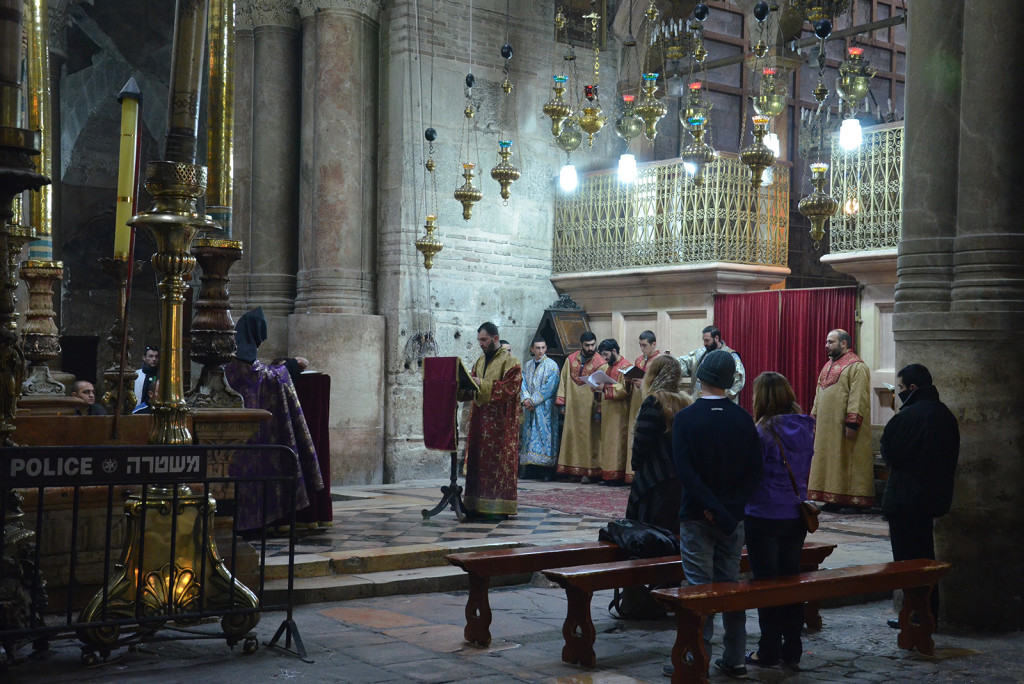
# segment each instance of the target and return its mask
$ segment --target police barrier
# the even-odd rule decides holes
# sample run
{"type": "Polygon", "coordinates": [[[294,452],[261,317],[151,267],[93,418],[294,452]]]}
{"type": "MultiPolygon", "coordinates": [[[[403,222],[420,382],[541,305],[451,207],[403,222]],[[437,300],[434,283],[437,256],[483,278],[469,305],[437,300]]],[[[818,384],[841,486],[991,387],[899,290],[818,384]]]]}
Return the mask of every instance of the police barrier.
{"type": "Polygon", "coordinates": [[[300,484],[296,453],[285,446],[186,445],[182,446],[127,446],[11,447],[0,450],[0,666],[12,664],[29,645],[41,650],[53,639],[75,637],[82,641],[83,661],[89,665],[109,657],[114,649],[136,641],[170,637],[155,634],[164,626],[187,629],[186,635],[225,638],[230,646],[242,641],[246,653],[257,649],[254,629],[263,613],[285,612],[284,620],[267,646],[281,646],[307,658],[293,615],[295,543],[295,495],[300,484]],[[265,603],[269,526],[287,533],[287,586],[283,602],[265,603]],[[237,506],[257,511],[258,525],[245,532],[259,555],[248,586],[239,578],[239,558],[252,548],[239,538],[237,506]],[[276,473],[270,476],[210,477],[208,467],[216,459],[225,460],[229,458],[261,464],[255,471],[276,473]],[[221,550],[215,538],[215,520],[231,516],[230,534],[221,550]],[[270,500],[290,513],[283,519],[269,519],[270,500]],[[59,568],[50,567],[59,577],[50,582],[42,558],[58,559],[59,568]],[[207,625],[220,617],[220,632],[211,632],[207,625]],[[81,543],[86,529],[91,530],[90,549],[81,543]],[[115,511],[118,495],[124,496],[123,513],[115,511]],[[220,510],[211,492],[223,495],[220,510]]]}

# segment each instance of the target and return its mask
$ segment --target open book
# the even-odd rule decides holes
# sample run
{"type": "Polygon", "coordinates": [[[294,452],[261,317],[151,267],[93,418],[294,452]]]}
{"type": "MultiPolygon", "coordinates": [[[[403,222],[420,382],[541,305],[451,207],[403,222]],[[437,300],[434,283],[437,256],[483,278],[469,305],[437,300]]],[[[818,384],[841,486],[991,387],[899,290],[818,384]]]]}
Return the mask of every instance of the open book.
{"type": "Polygon", "coordinates": [[[585,378],[585,382],[593,388],[597,388],[603,384],[615,384],[615,381],[603,371],[599,370],[585,378]]]}
{"type": "Polygon", "coordinates": [[[630,366],[622,370],[622,376],[627,379],[632,380],[639,380],[644,378],[646,373],[644,369],[642,369],[637,366],[630,366]]]}

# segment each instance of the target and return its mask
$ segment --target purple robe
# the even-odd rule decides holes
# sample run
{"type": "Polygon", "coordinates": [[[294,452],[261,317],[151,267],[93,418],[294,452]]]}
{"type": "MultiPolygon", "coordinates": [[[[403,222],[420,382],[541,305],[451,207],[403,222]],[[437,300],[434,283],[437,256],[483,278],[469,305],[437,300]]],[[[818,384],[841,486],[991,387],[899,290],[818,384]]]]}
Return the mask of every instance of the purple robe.
{"type": "MultiPolygon", "coordinates": [[[[268,410],[273,417],[263,422],[248,444],[277,444],[289,447],[297,453],[298,478],[294,501],[296,511],[309,507],[312,494],[323,488],[316,452],[290,376],[283,365],[269,366],[256,360],[251,363],[235,359],[225,365],[225,373],[230,386],[243,396],[246,408],[268,410]]],[[[287,524],[290,514],[287,482],[266,482],[266,503],[262,499],[263,481],[238,485],[236,493],[236,521],[239,530],[251,530],[276,522],[287,524]],[[265,520],[263,510],[264,504],[267,510],[265,520]]],[[[290,476],[292,469],[279,452],[269,456],[252,452],[235,452],[229,471],[232,477],[248,478],[255,477],[290,476]]]]}

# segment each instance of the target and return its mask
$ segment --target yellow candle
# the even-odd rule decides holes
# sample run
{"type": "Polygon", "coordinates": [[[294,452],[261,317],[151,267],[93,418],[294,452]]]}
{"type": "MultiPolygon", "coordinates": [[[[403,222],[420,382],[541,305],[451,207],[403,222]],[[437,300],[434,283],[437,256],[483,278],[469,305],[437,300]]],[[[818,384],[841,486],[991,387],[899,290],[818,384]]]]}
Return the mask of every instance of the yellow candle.
{"type": "Polygon", "coordinates": [[[115,222],[114,258],[129,259],[131,228],[127,224],[134,212],[135,200],[139,105],[141,94],[135,81],[132,77],[119,94],[118,98],[122,106],[121,129],[115,222]]]}

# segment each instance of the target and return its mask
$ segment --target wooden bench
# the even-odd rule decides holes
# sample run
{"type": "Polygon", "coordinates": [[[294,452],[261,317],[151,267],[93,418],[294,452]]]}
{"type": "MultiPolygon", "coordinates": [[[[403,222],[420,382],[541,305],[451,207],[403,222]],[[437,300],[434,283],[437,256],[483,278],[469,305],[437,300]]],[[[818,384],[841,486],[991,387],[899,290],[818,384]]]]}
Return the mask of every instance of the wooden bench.
{"type": "Polygon", "coordinates": [[[491,577],[536,572],[550,568],[601,563],[625,559],[627,555],[615,544],[599,542],[581,542],[545,547],[530,547],[452,554],[447,556],[448,562],[466,571],[469,576],[469,594],[465,610],[466,622],[464,637],[469,642],[488,647],[492,639],[489,630],[492,618],[488,597],[491,577]]]}
{"type": "MultiPolygon", "coordinates": [[[[564,639],[561,661],[593,668],[597,664],[594,648],[596,633],[591,614],[593,592],[621,587],[655,584],[676,584],[684,580],[681,558],[678,554],[659,558],[626,560],[542,570],[544,575],[565,589],[568,607],[562,631],[564,639]]],[[[836,548],[835,544],[809,542],[804,544],[801,559],[801,570],[814,571],[836,548]]],[[[805,607],[805,620],[811,629],[821,629],[818,601],[811,601],[805,607]]],[[[749,572],[748,558],[745,550],[741,557],[741,572],[749,572]]]]}
{"type": "Polygon", "coordinates": [[[921,559],[809,572],[791,576],[759,580],[708,584],[657,590],[651,593],[655,599],[667,605],[676,613],[677,635],[672,651],[673,683],[707,682],[709,660],[703,640],[703,626],[706,616],[721,612],[787,605],[797,603],[901,589],[905,589],[905,599],[899,619],[900,627],[897,643],[900,648],[911,650],[915,648],[928,656],[934,653],[933,633],[935,624],[928,598],[932,588],[950,569],[949,563],[921,559]],[[917,614],[917,624],[910,621],[911,614],[917,614]]]}

